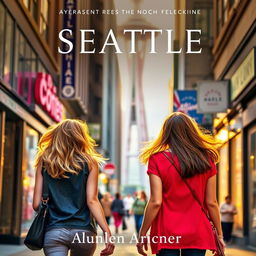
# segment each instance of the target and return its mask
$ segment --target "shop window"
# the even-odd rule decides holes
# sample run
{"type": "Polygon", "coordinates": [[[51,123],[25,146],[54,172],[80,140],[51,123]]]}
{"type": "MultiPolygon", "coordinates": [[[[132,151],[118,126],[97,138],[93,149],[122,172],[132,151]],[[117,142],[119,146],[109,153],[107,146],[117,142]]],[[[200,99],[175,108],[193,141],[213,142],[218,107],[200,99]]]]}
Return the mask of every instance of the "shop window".
{"type": "Polygon", "coordinates": [[[34,170],[33,164],[37,150],[37,144],[39,139],[39,135],[38,132],[31,128],[27,126],[25,132],[25,153],[23,158],[24,164],[24,170],[22,178],[23,182],[23,188],[22,211],[22,218],[21,231],[21,235],[25,235],[27,232],[33,220],[35,213],[32,206],[33,198],[33,194],[35,182],[35,168],[34,170]]]}
{"type": "Polygon", "coordinates": [[[250,214],[250,236],[255,237],[256,237],[256,128],[254,127],[250,130],[249,135],[249,182],[250,180],[249,191],[250,195],[249,200],[250,204],[249,208],[250,214]]]}
{"type": "Polygon", "coordinates": [[[12,76],[11,69],[12,71],[12,64],[13,50],[13,46],[12,44],[14,40],[14,22],[12,18],[9,13],[6,13],[5,38],[4,57],[4,67],[3,78],[7,83],[11,84],[12,76]]]}
{"type": "Polygon", "coordinates": [[[241,236],[243,232],[243,176],[242,155],[242,137],[241,133],[237,135],[231,140],[231,196],[233,204],[237,207],[237,215],[235,215],[234,222],[234,233],[239,236],[240,235],[241,236]]]}
{"type": "Polygon", "coordinates": [[[15,117],[8,112],[7,111],[6,118],[6,122],[4,132],[4,146],[3,169],[3,183],[1,199],[0,204],[0,234],[6,235],[7,234],[19,235],[18,231],[20,227],[17,227],[20,218],[19,205],[19,200],[20,190],[18,185],[19,173],[18,171],[20,167],[21,140],[22,136],[19,121],[15,115],[15,117]]]}
{"type": "Polygon", "coordinates": [[[40,32],[46,40],[48,40],[48,36],[49,24],[48,25],[49,19],[49,1],[47,0],[43,0],[45,1],[41,1],[40,18],[40,32]]]}
{"type": "Polygon", "coordinates": [[[5,10],[1,2],[0,3],[0,39],[1,37],[0,44],[0,77],[4,76],[3,75],[4,56],[3,58],[4,51],[4,24],[5,14],[5,10]]]}
{"type": "Polygon", "coordinates": [[[220,149],[220,161],[218,167],[218,195],[219,203],[220,203],[224,202],[224,198],[228,195],[229,195],[229,170],[228,151],[228,143],[225,143],[220,149]]]}

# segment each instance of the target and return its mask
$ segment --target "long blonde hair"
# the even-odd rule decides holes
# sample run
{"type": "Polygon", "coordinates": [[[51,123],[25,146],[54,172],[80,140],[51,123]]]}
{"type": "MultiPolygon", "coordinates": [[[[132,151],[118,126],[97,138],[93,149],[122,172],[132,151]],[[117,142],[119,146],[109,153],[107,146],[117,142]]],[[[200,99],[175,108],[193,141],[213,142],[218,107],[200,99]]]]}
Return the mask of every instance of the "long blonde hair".
{"type": "Polygon", "coordinates": [[[202,173],[211,168],[210,161],[217,163],[219,159],[219,154],[216,146],[220,143],[215,140],[207,130],[202,130],[195,121],[194,119],[183,113],[179,112],[174,112],[166,119],[158,137],[153,141],[147,144],[145,148],[142,151],[140,158],[141,162],[145,164],[147,163],[151,155],[169,149],[178,157],[180,164],[181,172],[184,177],[191,177],[198,173],[202,173]]]}
{"type": "Polygon", "coordinates": [[[78,174],[86,161],[90,170],[93,166],[97,166],[104,162],[105,159],[95,150],[96,143],[90,136],[88,132],[88,128],[85,122],[75,119],[65,119],[65,120],[48,128],[41,138],[38,144],[38,151],[35,160],[35,167],[38,168],[43,162],[43,165],[46,169],[49,175],[54,178],[67,178],[66,173],[78,174]]]}

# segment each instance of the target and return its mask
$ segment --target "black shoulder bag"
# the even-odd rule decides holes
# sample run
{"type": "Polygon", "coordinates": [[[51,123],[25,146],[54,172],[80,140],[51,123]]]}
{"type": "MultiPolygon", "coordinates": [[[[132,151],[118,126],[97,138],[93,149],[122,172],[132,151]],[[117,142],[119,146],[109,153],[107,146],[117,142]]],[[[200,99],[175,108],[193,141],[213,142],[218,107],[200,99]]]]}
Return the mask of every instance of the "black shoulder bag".
{"type": "Polygon", "coordinates": [[[195,192],[190,186],[187,181],[187,180],[182,177],[180,172],[176,166],[173,160],[164,152],[163,153],[165,156],[171,163],[174,167],[176,171],[177,171],[181,178],[184,182],[190,191],[193,197],[200,206],[201,209],[206,216],[209,221],[211,225],[215,241],[216,249],[213,253],[214,256],[225,256],[224,248],[219,238],[216,227],[215,227],[211,218],[208,213],[204,208],[197,196],[195,192]]]}
{"type": "Polygon", "coordinates": [[[49,196],[48,187],[46,183],[46,169],[45,171],[43,167],[43,191],[42,198],[40,206],[39,211],[33,221],[30,228],[24,241],[24,243],[29,249],[34,250],[39,250],[43,248],[46,224],[46,220],[48,208],[48,204],[49,196]]]}

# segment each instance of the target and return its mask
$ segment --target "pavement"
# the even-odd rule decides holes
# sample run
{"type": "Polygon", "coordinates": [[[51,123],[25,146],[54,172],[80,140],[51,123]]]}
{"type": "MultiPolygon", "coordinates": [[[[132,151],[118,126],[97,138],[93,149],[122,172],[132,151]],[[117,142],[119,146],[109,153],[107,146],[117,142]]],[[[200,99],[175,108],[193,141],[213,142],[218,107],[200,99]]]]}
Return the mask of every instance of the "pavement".
{"type": "MultiPolygon", "coordinates": [[[[134,239],[131,241],[134,236],[134,221],[132,216],[127,222],[128,230],[122,231],[118,235],[121,242],[122,239],[126,242],[117,244],[113,255],[120,256],[133,256],[138,255],[136,248],[134,239]]],[[[0,245],[0,256],[44,256],[43,251],[31,251],[27,249],[24,245],[0,245]]],[[[226,256],[256,256],[256,251],[245,250],[241,248],[234,247],[230,247],[226,249],[226,256]]],[[[96,256],[100,255],[100,251],[104,248],[104,244],[98,244],[96,251],[94,255],[96,256]]],[[[211,256],[212,254],[209,250],[205,256],[211,256]]],[[[111,224],[111,229],[114,235],[114,228],[111,224]]],[[[152,254],[148,252],[148,256],[152,256],[152,254]]],[[[100,235],[100,230],[97,234],[100,235]]]]}

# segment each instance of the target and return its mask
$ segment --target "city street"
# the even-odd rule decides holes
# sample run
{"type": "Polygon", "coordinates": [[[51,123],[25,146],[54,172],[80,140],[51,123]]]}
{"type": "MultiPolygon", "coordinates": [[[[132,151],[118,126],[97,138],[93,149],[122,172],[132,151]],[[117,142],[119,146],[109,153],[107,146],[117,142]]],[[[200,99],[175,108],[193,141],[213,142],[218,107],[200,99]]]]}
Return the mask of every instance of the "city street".
{"type": "MultiPolygon", "coordinates": [[[[25,246],[0,245],[0,255],[3,256],[44,256],[43,251],[32,251],[28,250],[25,246]]],[[[115,250],[114,255],[121,256],[133,256],[138,255],[137,251],[136,250],[136,246],[128,243],[124,243],[126,244],[117,244],[115,250]]],[[[255,256],[256,254],[255,252],[252,252],[235,248],[227,248],[226,252],[226,256],[255,256]]],[[[132,217],[127,223],[128,225],[128,230],[124,231],[119,234],[120,236],[124,236],[124,240],[129,242],[131,238],[134,233],[134,221],[132,217]]],[[[95,256],[101,255],[100,254],[100,252],[103,247],[103,245],[99,245],[96,251],[95,256]]],[[[206,256],[211,256],[211,252],[207,252],[206,256]]],[[[111,225],[112,233],[113,231],[113,225],[111,225]]],[[[149,253],[148,252],[148,256],[150,256],[153,254],[149,253]]],[[[97,233],[100,234],[100,232],[97,233]]]]}
{"type": "MultiPolygon", "coordinates": [[[[63,227],[54,238],[62,238],[61,234],[71,232],[70,239],[76,237],[68,227],[87,228],[90,224],[90,216],[94,216],[98,223],[111,219],[110,225],[115,243],[114,255],[121,256],[137,255],[137,234],[144,216],[146,225],[141,228],[142,232],[151,228],[156,243],[163,243],[184,248],[214,248],[214,240],[209,223],[204,213],[211,217],[218,234],[227,242],[226,256],[256,256],[256,0],[76,0],[0,0],[0,256],[44,256],[44,251],[31,251],[21,242],[28,233],[38,241],[37,236],[28,231],[38,231],[38,221],[34,222],[37,228],[30,228],[36,216],[37,220],[49,215],[44,224],[49,228],[63,227]],[[114,224],[119,226],[126,211],[135,214],[136,226],[133,216],[127,220],[127,229],[116,234],[114,224]],[[48,211],[41,212],[40,204],[48,205],[48,211]],[[99,198],[102,208],[95,198],[99,198]]],[[[96,256],[105,248],[102,231],[98,229],[96,256]]],[[[89,247],[84,235],[83,247],[89,247]]],[[[45,245],[52,243],[49,235],[49,242],[45,238],[45,245]]],[[[213,255],[208,250],[206,256],[213,255]]]]}

